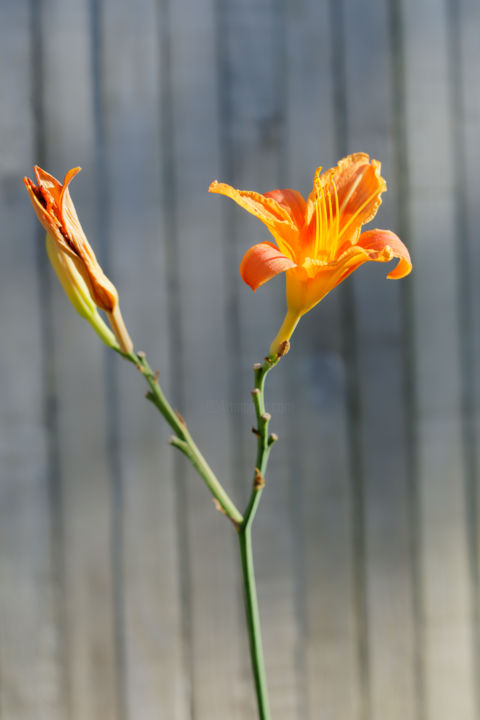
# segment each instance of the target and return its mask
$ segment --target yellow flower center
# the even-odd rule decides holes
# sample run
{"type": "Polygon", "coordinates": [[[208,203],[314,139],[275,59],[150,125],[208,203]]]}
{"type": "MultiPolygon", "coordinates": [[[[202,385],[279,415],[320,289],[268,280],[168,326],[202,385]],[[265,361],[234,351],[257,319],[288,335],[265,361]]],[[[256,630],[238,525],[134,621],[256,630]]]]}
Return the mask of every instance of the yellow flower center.
{"type": "Polygon", "coordinates": [[[314,243],[310,247],[311,257],[307,256],[302,263],[309,276],[313,269],[313,265],[317,267],[335,261],[340,247],[347,239],[353,245],[355,245],[359,235],[361,224],[361,216],[366,207],[379,195],[377,186],[351,214],[347,206],[361,182],[366,171],[361,172],[352,184],[343,198],[340,206],[336,184],[332,172],[323,184],[320,179],[321,168],[319,168],[314,178],[316,225],[314,243]]]}
{"type": "Polygon", "coordinates": [[[315,258],[306,257],[302,264],[303,271],[304,270],[309,278],[315,277],[319,270],[319,269],[328,265],[328,261],[315,258]]]}

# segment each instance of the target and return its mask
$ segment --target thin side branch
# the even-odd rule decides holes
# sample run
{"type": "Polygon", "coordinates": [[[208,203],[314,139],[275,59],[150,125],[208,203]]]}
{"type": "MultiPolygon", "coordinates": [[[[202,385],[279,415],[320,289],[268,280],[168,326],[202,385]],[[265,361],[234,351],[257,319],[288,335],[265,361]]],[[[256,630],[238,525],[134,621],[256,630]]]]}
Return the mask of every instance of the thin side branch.
{"type": "Polygon", "coordinates": [[[158,381],[158,371],[154,372],[148,363],[145,353],[129,353],[119,352],[125,359],[134,364],[144,377],[150,389],[146,397],[160,412],[175,434],[170,440],[170,444],[174,446],[187,457],[202,478],[212,494],[214,499],[223,512],[234,524],[237,529],[243,521],[243,517],[217,478],[192,438],[185,421],[181,414],[172,408],[165,395],[158,381]]]}

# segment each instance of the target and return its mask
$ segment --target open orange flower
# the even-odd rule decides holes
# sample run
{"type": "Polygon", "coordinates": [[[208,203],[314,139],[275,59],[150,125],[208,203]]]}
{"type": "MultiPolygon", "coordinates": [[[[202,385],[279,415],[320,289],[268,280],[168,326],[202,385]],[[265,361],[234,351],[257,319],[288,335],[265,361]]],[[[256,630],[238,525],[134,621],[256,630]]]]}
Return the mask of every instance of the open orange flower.
{"type": "Polygon", "coordinates": [[[367,261],[387,262],[396,257],[400,260],[387,277],[398,279],[408,275],[412,268],[409,252],[397,235],[390,231],[375,229],[361,233],[361,227],[375,216],[381,201],[380,194],[387,189],[385,181],[380,174],[381,164],[364,153],[357,153],[340,160],[337,166],[323,173],[319,167],[315,174],[312,191],[306,201],[298,191],[291,189],[280,189],[263,194],[235,189],[229,185],[215,181],[210,186],[209,191],[228,196],[263,222],[271,232],[276,243],[264,242],[255,245],[246,252],[240,267],[241,277],[254,291],[279,273],[286,272],[287,315],[269,351],[274,355],[283,341],[289,339],[302,315],[306,313],[355,270],[367,261]]]}
{"type": "Polygon", "coordinates": [[[119,307],[117,290],[103,272],[85,235],[78,218],[68,187],[73,177],[80,172],[81,168],[73,168],[66,175],[63,184],[54,177],[36,165],[34,170],[38,185],[25,176],[24,181],[37,216],[47,233],[47,251],[51,262],[67,295],[79,314],[86,318],[106,343],[112,346],[116,345],[115,340],[97,312],[97,307],[106,312],[120,348],[125,352],[132,352],[133,345],[123,322],[119,307]]]}

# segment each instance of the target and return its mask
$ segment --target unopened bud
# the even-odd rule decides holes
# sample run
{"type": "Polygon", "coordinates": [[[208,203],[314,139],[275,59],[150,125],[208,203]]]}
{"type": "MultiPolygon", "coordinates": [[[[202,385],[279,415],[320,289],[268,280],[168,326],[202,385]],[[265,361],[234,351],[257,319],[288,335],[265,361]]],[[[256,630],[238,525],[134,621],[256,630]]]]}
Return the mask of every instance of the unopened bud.
{"type": "Polygon", "coordinates": [[[73,168],[66,175],[63,184],[51,175],[36,165],[34,171],[38,185],[28,178],[23,178],[37,216],[47,233],[47,251],[50,260],[68,297],[79,314],[88,321],[107,345],[119,348],[126,353],[133,352],[133,344],[125,327],[118,305],[118,294],[116,288],[104,274],[84,233],[78,218],[68,187],[74,176],[80,172],[80,168],[73,168]],[[106,312],[117,342],[97,312],[97,308],[106,312]]]}

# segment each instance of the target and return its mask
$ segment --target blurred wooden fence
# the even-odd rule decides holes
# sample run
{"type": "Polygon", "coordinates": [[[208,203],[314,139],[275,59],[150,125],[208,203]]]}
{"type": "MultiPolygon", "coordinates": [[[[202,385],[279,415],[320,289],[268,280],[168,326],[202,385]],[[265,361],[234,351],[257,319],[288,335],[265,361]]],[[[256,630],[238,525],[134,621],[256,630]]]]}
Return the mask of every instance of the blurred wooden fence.
{"type": "Polygon", "coordinates": [[[330,166],[348,152],[362,150],[381,160],[390,187],[376,225],[397,230],[413,252],[414,274],[404,282],[385,282],[385,266],[365,267],[300,323],[292,350],[269,381],[268,399],[280,441],[272,454],[268,485],[254,532],[273,720],[472,720],[479,717],[479,560],[480,320],[479,83],[480,4],[473,0],[0,0],[0,473],[0,720],[251,720],[255,718],[234,532],[214,509],[201,482],[167,444],[168,431],[143,397],[142,378],[105,349],[65,300],[44,255],[42,238],[20,178],[37,162],[60,178],[73,165],[84,169],[72,192],[87,233],[120,292],[122,308],[138,347],[145,350],[209,459],[240,504],[247,498],[254,455],[249,396],[252,363],[262,358],[283,316],[283,280],[252,294],[240,281],[237,266],[246,248],[267,235],[258,222],[224,199],[207,195],[208,183],[217,177],[239,187],[260,190],[292,186],[308,194],[316,165],[330,166]]]}

